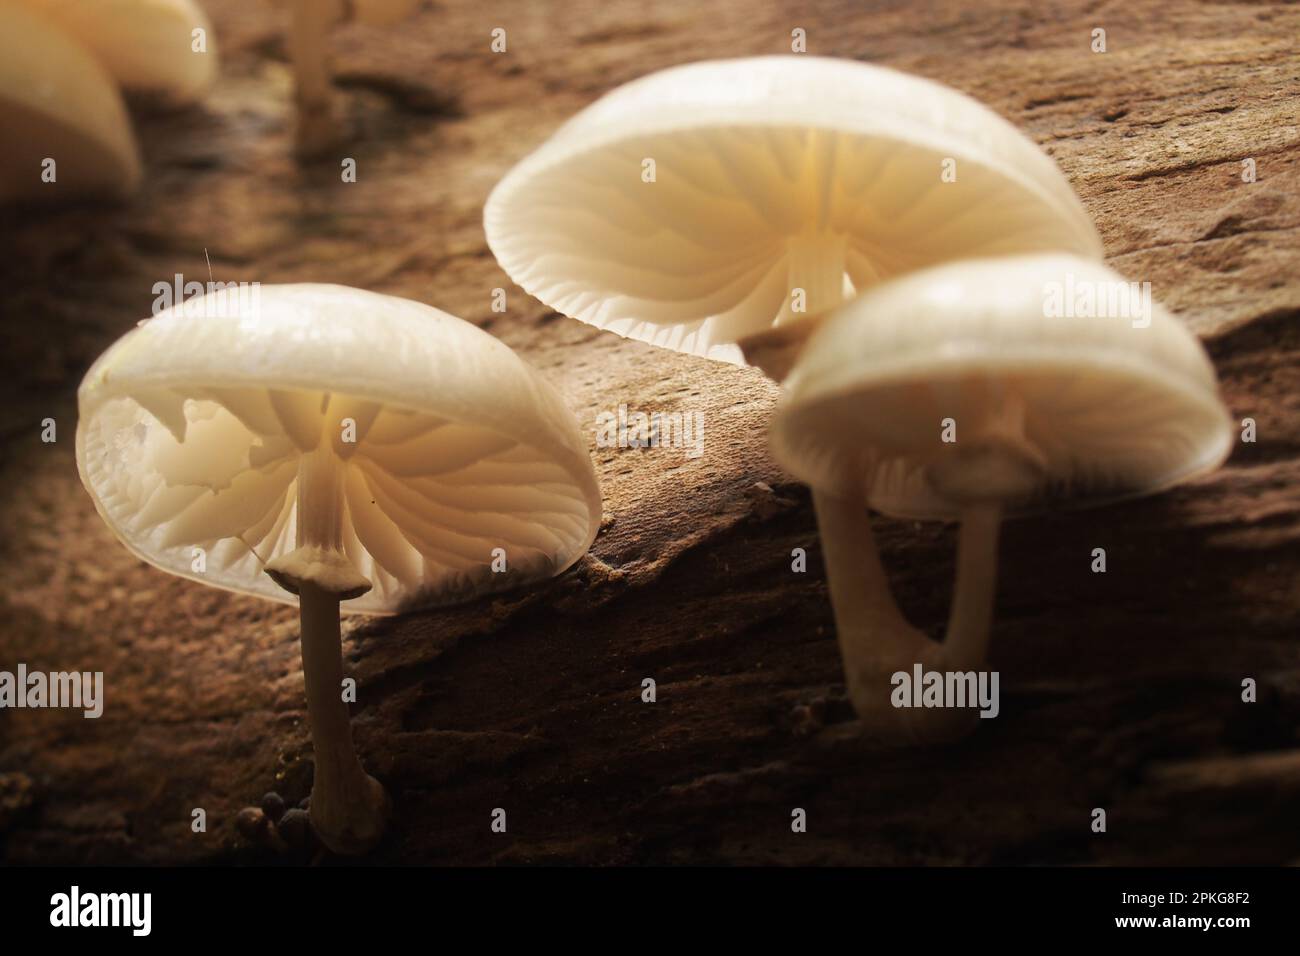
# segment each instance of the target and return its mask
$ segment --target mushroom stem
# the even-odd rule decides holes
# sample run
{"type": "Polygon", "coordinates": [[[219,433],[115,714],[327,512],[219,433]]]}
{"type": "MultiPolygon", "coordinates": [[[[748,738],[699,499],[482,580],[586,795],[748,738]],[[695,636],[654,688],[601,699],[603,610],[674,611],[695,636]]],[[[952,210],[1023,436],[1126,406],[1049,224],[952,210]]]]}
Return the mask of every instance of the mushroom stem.
{"type": "Polygon", "coordinates": [[[982,502],[968,505],[963,512],[959,538],[954,596],[943,647],[943,656],[952,670],[969,670],[982,668],[986,660],[996,592],[998,539],[1001,523],[1001,505],[994,503],[982,502]]]}
{"type": "Polygon", "coordinates": [[[298,547],[322,548],[337,553],[342,551],[342,528],[343,486],[346,465],[327,442],[322,442],[318,447],[300,458],[297,482],[297,510],[296,543],[298,547]]]}
{"type": "Polygon", "coordinates": [[[1000,507],[994,504],[969,505],[963,515],[954,598],[944,643],[933,641],[907,621],[894,600],[872,534],[866,503],[814,490],[814,499],[849,698],[865,726],[875,730],[901,731],[911,740],[941,741],[964,735],[977,723],[973,712],[958,712],[951,709],[897,709],[891,703],[894,673],[910,673],[918,663],[926,670],[975,670],[983,666],[989,637],[996,582],[996,560],[1000,507]]]}
{"type": "Polygon", "coordinates": [[[343,677],[338,596],[311,582],[302,582],[299,592],[302,660],[315,763],[310,809],[311,824],[326,846],[338,853],[353,854],[365,852],[378,842],[386,828],[390,802],[381,784],[365,772],[354,750],[348,706],[343,702],[341,689],[343,677]]]}
{"type": "Polygon", "coordinates": [[[305,158],[318,157],[338,143],[340,136],[334,113],[332,84],[327,62],[326,39],[330,27],[339,15],[337,0],[289,0],[292,20],[287,45],[295,76],[296,144],[298,153],[305,158]]]}
{"type": "Polygon", "coordinates": [[[888,672],[901,663],[913,661],[925,637],[909,625],[895,602],[876,547],[866,506],[861,502],[814,490],[813,497],[836,623],[839,644],[850,696],[861,713],[867,698],[888,698],[888,672]]]}
{"type": "Polygon", "coordinates": [[[343,492],[346,464],[325,441],[299,459],[296,510],[296,549],[269,562],[265,570],[279,585],[299,596],[302,659],[315,758],[315,771],[310,809],[311,824],[324,844],[336,853],[359,854],[373,847],[383,835],[389,812],[389,800],[381,784],[364,772],[353,747],[348,708],[342,697],[343,668],[339,617],[339,601],[363,595],[372,585],[349,561],[342,545],[344,499],[343,492]]]}
{"type": "Polygon", "coordinates": [[[772,328],[740,338],[737,343],[747,363],[759,368],[772,379],[779,382],[786,377],[808,339],[825,320],[829,312],[841,304],[844,298],[846,242],[843,236],[818,232],[810,232],[786,239],[786,258],[788,297],[772,328]],[[802,311],[795,311],[795,289],[803,292],[802,311]]]}
{"type": "Polygon", "coordinates": [[[794,289],[804,290],[803,315],[816,318],[843,302],[843,287],[845,268],[845,240],[843,236],[824,233],[812,233],[793,237],[787,240],[787,272],[792,294],[794,289]]]}

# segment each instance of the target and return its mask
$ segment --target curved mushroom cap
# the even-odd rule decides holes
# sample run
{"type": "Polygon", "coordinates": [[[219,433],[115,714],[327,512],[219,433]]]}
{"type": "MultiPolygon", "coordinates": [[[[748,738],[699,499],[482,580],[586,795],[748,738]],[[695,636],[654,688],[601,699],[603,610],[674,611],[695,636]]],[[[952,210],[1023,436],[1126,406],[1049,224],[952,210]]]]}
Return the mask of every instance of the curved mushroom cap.
{"type": "Polygon", "coordinates": [[[956,518],[960,505],[936,492],[935,469],[985,440],[1005,441],[1034,462],[1035,484],[1031,494],[1004,502],[1009,513],[1038,511],[1052,499],[1114,499],[1154,492],[1217,467],[1228,454],[1232,438],[1230,418],[1219,397],[1214,370],[1201,344],[1177,319],[1152,302],[1148,327],[1137,302],[1126,312],[1122,293],[1135,287],[1104,266],[1068,256],[1050,255],[961,262],[913,274],[883,285],[842,307],[810,340],[789,380],[772,426],[772,449],[780,464],[810,485],[833,492],[858,494],[883,513],[916,518],[956,518]],[[955,442],[943,442],[944,419],[955,422],[955,442]]]}
{"type": "Polygon", "coordinates": [[[215,81],[218,64],[214,33],[205,14],[194,0],[20,0],[24,5],[46,17],[90,50],[124,89],[152,94],[175,104],[199,99],[215,81]],[[202,28],[206,34],[206,52],[193,51],[193,30],[202,28]]]}
{"type": "Polygon", "coordinates": [[[736,342],[790,320],[791,289],[816,280],[802,276],[829,266],[826,282],[861,290],[887,277],[955,258],[1053,249],[1101,258],[1101,241],[1056,164],[1013,126],[974,100],[935,82],[858,62],[798,55],[702,62],[666,70],[619,87],[575,116],[498,183],[485,208],[487,241],[506,272],[528,292],[564,314],[654,345],[740,363],[736,342]],[[943,182],[944,159],[956,159],[956,181],[943,182]],[[655,182],[643,182],[643,160],[654,159],[655,182]]]}
{"type": "Polygon", "coordinates": [[[125,196],[137,187],[141,174],[140,161],[126,111],[115,83],[93,56],[49,21],[13,4],[0,4],[0,129],[5,139],[0,154],[0,202],[24,199],[96,195],[125,196]],[[55,160],[55,182],[42,182],[44,159],[55,160]]]}
{"type": "Polygon", "coordinates": [[[161,312],[120,339],[91,368],[80,386],[77,455],[82,480],[105,521],[133,553],[162,570],[229,589],[291,603],[297,601],[262,572],[265,565],[295,547],[298,462],[303,454],[328,441],[344,464],[342,536],[345,555],[374,588],[343,608],[386,614],[419,604],[447,603],[556,574],[573,564],[593,542],[600,518],[600,495],[591,461],[574,417],[557,392],[505,345],[466,321],[422,304],[336,285],[281,285],[212,292],[161,312]],[[492,573],[495,548],[504,549],[508,573],[492,573]],[[194,571],[195,548],[205,549],[206,570],[194,571]],[[346,419],[355,423],[354,443],[345,441],[346,419]]]}

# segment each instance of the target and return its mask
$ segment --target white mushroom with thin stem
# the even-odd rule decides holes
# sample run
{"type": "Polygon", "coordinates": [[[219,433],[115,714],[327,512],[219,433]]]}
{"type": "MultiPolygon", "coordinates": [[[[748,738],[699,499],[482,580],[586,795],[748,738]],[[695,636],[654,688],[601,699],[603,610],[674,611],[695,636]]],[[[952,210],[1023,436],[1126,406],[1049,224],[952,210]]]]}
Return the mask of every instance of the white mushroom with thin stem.
{"type": "Polygon", "coordinates": [[[123,90],[149,95],[162,102],[179,105],[196,101],[211,87],[218,73],[218,53],[212,27],[201,7],[193,0],[16,0],[20,4],[49,20],[92,53],[123,90]],[[202,49],[195,49],[195,31],[203,31],[202,49]]]}
{"type": "Polygon", "coordinates": [[[315,752],[311,821],[325,845],[340,853],[363,852],[381,836],[389,802],[382,787],[364,771],[354,751],[347,705],[343,702],[339,610],[389,614],[420,606],[444,604],[557,575],[585,554],[599,526],[600,495],[585,441],[563,399],[509,348],[467,322],[415,302],[337,286],[287,285],[210,293],[164,311],[117,341],[90,369],[80,387],[77,456],[81,477],[103,519],[130,551],[163,570],[204,583],[300,606],[304,676],[315,752]]]}
{"type": "Polygon", "coordinates": [[[747,361],[780,380],[816,322],[843,299],[893,276],[957,258],[1043,251],[1068,252],[1099,259],[1102,245],[1088,217],[1054,162],[1018,130],[985,106],[941,84],[871,64],[798,55],[701,62],[665,70],[620,86],[572,118],[497,184],[483,213],[487,239],[500,264],[515,282],[558,312],[651,344],[731,362],[747,361]]]}
{"type": "Polygon", "coordinates": [[[287,46],[295,77],[296,134],[297,150],[304,158],[312,158],[325,154],[341,142],[344,136],[335,115],[333,89],[328,60],[327,34],[338,24],[349,20],[379,26],[395,23],[427,5],[427,0],[273,0],[279,5],[289,8],[291,20],[287,46]]]}
{"type": "Polygon", "coordinates": [[[0,153],[0,202],[77,197],[123,197],[135,190],[141,178],[140,161],[130,121],[116,83],[93,54],[50,20],[14,3],[0,1],[0,133],[5,141],[0,153]]]}
{"type": "Polygon", "coordinates": [[[849,695],[866,728],[917,740],[945,739],[970,729],[972,711],[893,709],[891,675],[901,670],[974,671],[984,669],[995,596],[998,529],[1005,515],[1153,493],[1215,469],[1229,453],[1232,427],[1205,350],[1185,326],[1148,298],[1149,314],[1132,286],[1105,266],[1068,256],[1052,255],[967,261],[918,272],[878,287],[835,312],[810,340],[789,378],[771,430],[772,450],[782,466],[812,487],[849,695]],[[894,601],[872,538],[867,506],[892,516],[961,521],[954,597],[945,639],[938,644],[907,623],[894,601]]]}

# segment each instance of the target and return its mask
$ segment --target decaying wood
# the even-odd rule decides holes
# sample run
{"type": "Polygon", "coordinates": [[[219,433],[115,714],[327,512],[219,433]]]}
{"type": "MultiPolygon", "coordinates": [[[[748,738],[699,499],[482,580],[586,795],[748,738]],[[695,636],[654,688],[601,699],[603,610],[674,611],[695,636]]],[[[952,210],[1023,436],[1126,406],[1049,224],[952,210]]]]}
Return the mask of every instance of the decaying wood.
{"type": "MultiPolygon", "coordinates": [[[[1276,863],[1300,860],[1300,269],[1300,7],[1266,3],[919,3],[576,0],[560,9],[526,0],[488,5],[447,0],[399,29],[342,28],[332,35],[340,112],[351,125],[358,181],[342,184],[338,159],[296,166],[282,19],[261,0],[207,0],[224,58],[224,79],[201,110],[136,117],[148,168],[147,187],[129,206],[4,210],[3,494],[0,498],[1,666],[105,671],[107,710],[97,722],[64,711],[0,710],[0,862],[268,861],[281,858],[236,836],[234,814],[274,787],[295,803],[310,786],[310,754],[294,611],[172,578],[142,565],[113,541],[78,483],[74,461],[75,385],[96,354],[151,309],[153,284],[175,275],[233,281],[334,281],[425,300],[476,322],[522,352],[564,390],[586,427],[616,407],[705,414],[705,450],[594,448],[608,515],[591,556],[551,586],[436,613],[350,623],[344,650],[360,691],[353,717],[359,752],[396,798],[395,831],[373,858],[387,862],[1276,863]],[[479,214],[491,185],[570,114],[612,86],[674,62],[787,51],[794,27],[807,30],[809,52],[877,61],[945,81],[989,103],[1052,153],[1098,223],[1111,264],[1141,280],[1208,340],[1233,416],[1255,418],[1259,435],[1213,476],[1148,501],[1015,523],[1006,528],[992,663],[1001,672],[1002,714],[960,745],[901,753],[862,743],[846,710],[809,497],[769,460],[764,432],[777,392],[759,373],[654,350],[554,315],[507,282],[485,245],[479,214]],[[1108,573],[1089,573],[1091,548],[1107,548],[1108,573]],[[489,52],[492,28],[507,29],[508,53],[489,52]],[[489,831],[494,807],[508,810],[508,833],[489,831]],[[791,833],[792,808],[807,809],[808,833],[791,833]],[[1092,808],[1107,809],[1108,833],[1090,831],[1092,808]],[[44,417],[57,419],[58,442],[38,440],[44,417]],[[1244,677],[1259,681],[1258,703],[1241,702],[1244,677]],[[791,572],[793,548],[808,549],[808,572],[791,572]],[[191,832],[192,809],[208,811],[208,833],[191,832]],[[1091,52],[1092,29],[1106,29],[1107,53],[1091,52]],[[508,312],[490,311],[496,287],[508,290],[508,312]],[[657,703],[640,701],[645,677],[657,681],[657,703]],[[1258,181],[1242,181],[1244,159],[1254,159],[1258,181]]],[[[882,521],[881,548],[905,611],[934,634],[946,617],[955,538],[950,527],[882,521]]]]}

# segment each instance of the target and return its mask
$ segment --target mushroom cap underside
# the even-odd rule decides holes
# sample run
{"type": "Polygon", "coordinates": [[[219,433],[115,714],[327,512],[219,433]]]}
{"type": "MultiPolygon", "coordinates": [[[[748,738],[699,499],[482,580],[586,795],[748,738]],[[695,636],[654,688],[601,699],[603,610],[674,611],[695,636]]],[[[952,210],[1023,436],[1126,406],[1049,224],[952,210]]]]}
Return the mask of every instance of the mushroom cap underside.
{"type": "Polygon", "coordinates": [[[737,341],[791,320],[790,299],[810,248],[822,248],[850,291],[860,291],[894,275],[955,258],[1052,249],[1100,258],[1101,243],[1086,213],[1052,160],[1008,122],[973,99],[937,83],[878,66],[818,57],[780,56],[704,62],[665,70],[617,88],[573,118],[499,182],[484,210],[488,242],[506,272],[528,292],[564,314],[654,345],[741,363],[737,341]],[[642,175],[653,159],[653,182],[642,175]]]}
{"type": "Polygon", "coordinates": [[[140,160],[126,109],[114,81],[92,54],[48,21],[21,6],[0,3],[0,129],[6,146],[0,152],[0,202],[48,197],[123,196],[135,190],[141,175],[140,160]],[[41,178],[47,158],[55,161],[53,182],[41,178]]]}
{"type": "Polygon", "coordinates": [[[1017,410],[1012,441],[1032,454],[1042,475],[1032,494],[1005,503],[1008,514],[1034,513],[1049,505],[1094,503],[1153,493],[1218,467],[1231,449],[1231,425],[1204,348],[1178,320],[1148,299],[1149,311],[1111,307],[1118,283],[1134,288],[1106,267],[1069,257],[1045,256],[961,263],[917,273],[882,286],[840,309],[812,339],[792,373],[772,427],[772,451],[786,469],[815,488],[863,496],[877,510],[901,517],[944,519],[959,517],[962,505],[935,492],[934,470],[1004,428],[1008,407],[1017,410]],[[1102,315],[1058,315],[1055,283],[1080,306],[1089,287],[1102,315]]]}
{"type": "Polygon", "coordinates": [[[339,286],[261,286],[256,303],[235,295],[219,309],[210,309],[212,293],[164,311],[123,338],[98,360],[80,386],[77,455],[82,478],[104,520],[131,551],[162,570],[225,588],[289,603],[297,601],[263,572],[266,564],[295,548],[298,466],[302,456],[328,442],[342,467],[342,541],[345,554],[374,587],[342,608],[369,613],[391,613],[415,606],[449,603],[558,574],[587,551],[600,521],[600,496],[590,459],[572,414],[556,391],[507,347],[467,322],[418,303],[339,286]]]}

